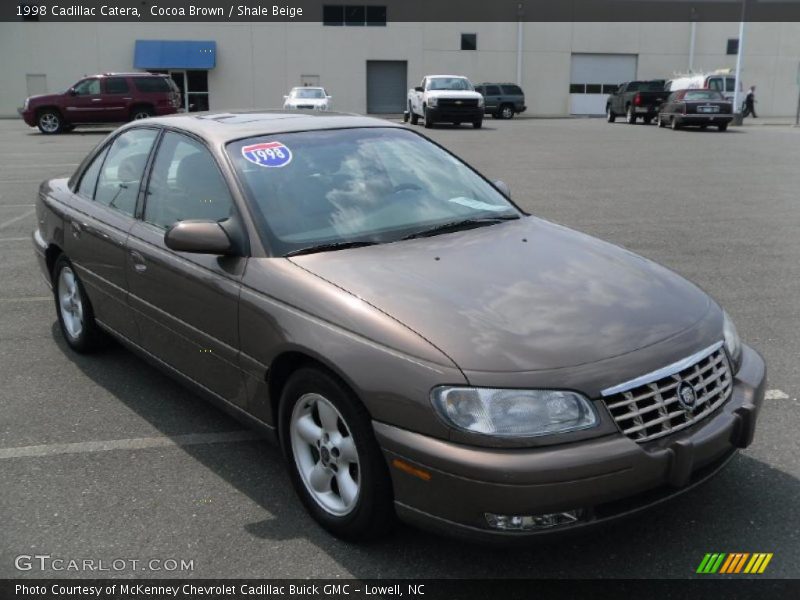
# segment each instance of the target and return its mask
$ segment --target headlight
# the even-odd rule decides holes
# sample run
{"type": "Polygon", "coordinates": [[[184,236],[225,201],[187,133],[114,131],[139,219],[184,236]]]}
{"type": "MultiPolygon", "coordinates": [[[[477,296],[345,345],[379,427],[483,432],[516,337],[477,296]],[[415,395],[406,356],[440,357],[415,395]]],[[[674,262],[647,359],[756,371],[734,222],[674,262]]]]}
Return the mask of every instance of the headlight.
{"type": "Polygon", "coordinates": [[[568,432],[593,427],[599,422],[592,404],[582,395],[569,391],[500,389],[440,386],[433,389],[431,395],[433,406],[444,421],[456,428],[469,432],[502,437],[529,437],[568,432]]]}
{"type": "Polygon", "coordinates": [[[723,331],[725,347],[733,363],[734,371],[737,370],[740,362],[742,349],[740,339],[735,326],[727,313],[723,311],[724,320],[723,325],[723,331]]]}
{"type": "Polygon", "coordinates": [[[485,100],[483,96],[480,96],[479,100],[478,101],[478,107],[484,107],[485,104],[485,100]]]}
{"type": "Polygon", "coordinates": [[[24,102],[23,109],[23,110],[27,110],[29,106],[29,98],[26,98],[24,102]]]}
{"type": "Polygon", "coordinates": [[[438,104],[438,98],[436,97],[429,97],[427,101],[427,105],[430,107],[436,107],[438,104]]]}

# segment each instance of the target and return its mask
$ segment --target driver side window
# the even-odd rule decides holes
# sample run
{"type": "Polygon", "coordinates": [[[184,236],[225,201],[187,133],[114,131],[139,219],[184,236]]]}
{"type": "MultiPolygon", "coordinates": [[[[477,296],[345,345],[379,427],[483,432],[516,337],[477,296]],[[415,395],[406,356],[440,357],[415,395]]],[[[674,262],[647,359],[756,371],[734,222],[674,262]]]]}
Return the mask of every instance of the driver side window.
{"type": "Polygon", "coordinates": [[[233,203],[227,186],[214,159],[205,146],[186,136],[171,132],[166,132],[158,149],[148,187],[144,216],[145,221],[166,230],[177,221],[198,219],[219,221],[229,218],[233,209],[233,203]]]}
{"type": "Polygon", "coordinates": [[[78,96],[100,95],[100,81],[97,79],[87,79],[78,83],[73,89],[78,96]]]}

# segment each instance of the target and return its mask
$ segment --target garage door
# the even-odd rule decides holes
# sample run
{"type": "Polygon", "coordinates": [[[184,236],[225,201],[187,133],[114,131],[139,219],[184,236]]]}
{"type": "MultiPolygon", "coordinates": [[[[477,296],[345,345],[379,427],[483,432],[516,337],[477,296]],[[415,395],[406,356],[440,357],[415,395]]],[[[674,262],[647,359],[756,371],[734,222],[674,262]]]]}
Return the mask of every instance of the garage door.
{"type": "Polygon", "coordinates": [[[577,115],[600,115],[605,113],[605,107],[607,96],[621,83],[636,79],[637,63],[637,55],[627,54],[573,54],[571,64],[570,91],[570,113],[577,115]]]}
{"type": "Polygon", "coordinates": [[[376,114],[401,113],[405,110],[406,97],[408,92],[407,83],[407,61],[367,61],[367,112],[376,114]]]}

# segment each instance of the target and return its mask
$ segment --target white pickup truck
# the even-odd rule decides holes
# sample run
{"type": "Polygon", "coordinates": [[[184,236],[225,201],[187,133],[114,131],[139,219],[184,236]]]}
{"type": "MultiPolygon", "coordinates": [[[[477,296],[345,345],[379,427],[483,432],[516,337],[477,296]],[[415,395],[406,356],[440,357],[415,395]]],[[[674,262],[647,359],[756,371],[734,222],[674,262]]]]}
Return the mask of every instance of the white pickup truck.
{"type": "Polygon", "coordinates": [[[463,122],[471,122],[475,128],[481,128],[484,114],[484,100],[482,95],[474,90],[473,84],[465,77],[453,75],[429,75],[423,78],[419,86],[409,90],[407,104],[407,110],[404,116],[405,121],[410,120],[412,124],[417,124],[420,117],[424,119],[425,128],[431,128],[437,122],[448,122],[459,125],[463,122]]]}

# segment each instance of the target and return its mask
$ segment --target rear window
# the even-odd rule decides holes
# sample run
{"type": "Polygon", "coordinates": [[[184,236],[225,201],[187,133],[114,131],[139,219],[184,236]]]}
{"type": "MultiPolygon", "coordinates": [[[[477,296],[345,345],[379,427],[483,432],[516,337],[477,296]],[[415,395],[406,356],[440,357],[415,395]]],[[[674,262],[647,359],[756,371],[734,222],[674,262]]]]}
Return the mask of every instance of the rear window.
{"type": "Polygon", "coordinates": [[[134,84],[138,91],[147,93],[160,92],[169,92],[173,90],[170,86],[166,77],[136,77],[134,80],[134,84]]]}
{"type": "Polygon", "coordinates": [[[664,91],[665,86],[665,82],[662,80],[655,80],[653,81],[648,81],[632,82],[628,87],[628,91],[664,91]]]}
{"type": "Polygon", "coordinates": [[[504,94],[509,95],[523,95],[521,88],[515,85],[503,85],[502,88],[504,94]]]}
{"type": "Polygon", "coordinates": [[[106,93],[111,94],[117,94],[128,93],[129,91],[128,82],[123,78],[115,77],[113,78],[107,78],[105,82],[106,86],[106,93]]]}
{"type": "Polygon", "coordinates": [[[723,96],[719,92],[710,90],[694,90],[690,91],[687,91],[684,96],[684,100],[722,100],[723,96]]]}

